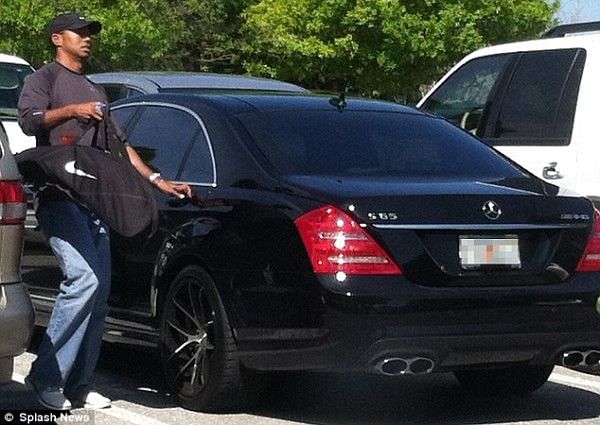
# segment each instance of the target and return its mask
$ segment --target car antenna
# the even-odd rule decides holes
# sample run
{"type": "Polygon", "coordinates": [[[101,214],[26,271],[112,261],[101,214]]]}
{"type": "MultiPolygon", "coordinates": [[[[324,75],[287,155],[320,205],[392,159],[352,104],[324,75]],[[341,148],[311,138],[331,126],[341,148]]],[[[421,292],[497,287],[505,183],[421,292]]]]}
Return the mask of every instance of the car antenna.
{"type": "Polygon", "coordinates": [[[338,97],[333,97],[329,99],[329,103],[333,106],[334,106],[340,111],[342,111],[347,105],[347,103],[345,99],[345,93],[343,92],[342,91],[338,97]]]}

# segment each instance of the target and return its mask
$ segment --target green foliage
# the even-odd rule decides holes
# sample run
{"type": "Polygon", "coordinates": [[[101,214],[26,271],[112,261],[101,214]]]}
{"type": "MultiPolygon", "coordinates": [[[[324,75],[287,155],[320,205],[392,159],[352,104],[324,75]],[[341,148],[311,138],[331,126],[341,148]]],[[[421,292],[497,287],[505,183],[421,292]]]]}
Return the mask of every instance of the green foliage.
{"type": "Polygon", "coordinates": [[[58,12],[77,11],[83,13],[87,18],[102,21],[103,31],[96,37],[93,54],[87,71],[128,70],[214,70],[220,66],[224,69],[233,62],[235,41],[229,33],[234,33],[241,26],[240,16],[245,4],[242,0],[57,0],[0,0],[0,52],[18,54],[37,66],[53,59],[54,51],[46,33],[47,24],[58,12]]]}
{"type": "Polygon", "coordinates": [[[465,54],[484,45],[527,38],[538,35],[552,24],[552,18],[558,6],[555,2],[542,0],[397,0],[261,0],[258,4],[249,7],[245,13],[244,67],[251,73],[295,81],[306,86],[328,90],[347,90],[355,93],[416,99],[419,87],[436,79],[453,63],[465,54]]]}
{"type": "Polygon", "coordinates": [[[96,38],[88,71],[129,70],[180,70],[247,73],[273,77],[298,83],[310,88],[332,91],[347,90],[354,93],[392,98],[416,99],[420,86],[436,79],[453,63],[466,53],[484,45],[533,37],[547,29],[558,6],[556,0],[203,0],[0,0],[0,52],[13,53],[25,58],[36,66],[53,59],[54,51],[45,32],[47,24],[56,13],[67,11],[79,11],[91,19],[100,20],[105,28],[96,38]]]}

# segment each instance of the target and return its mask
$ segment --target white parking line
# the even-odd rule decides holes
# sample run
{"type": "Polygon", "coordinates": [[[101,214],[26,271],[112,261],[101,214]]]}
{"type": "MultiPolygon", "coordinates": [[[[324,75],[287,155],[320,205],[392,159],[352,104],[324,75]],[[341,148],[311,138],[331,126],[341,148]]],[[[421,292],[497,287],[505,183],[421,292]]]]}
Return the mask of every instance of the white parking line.
{"type": "MultiPolygon", "coordinates": [[[[132,424],[139,425],[171,425],[169,424],[141,414],[135,413],[123,408],[112,405],[109,409],[94,410],[94,414],[101,414],[113,417],[132,424]]],[[[19,383],[24,384],[25,377],[15,372],[13,373],[12,380],[19,383]]]]}
{"type": "Polygon", "coordinates": [[[555,372],[550,375],[549,381],[553,382],[568,386],[591,390],[595,392],[600,394],[600,384],[597,380],[593,380],[555,372]]]}
{"type": "Polygon", "coordinates": [[[24,379],[26,378],[24,376],[19,374],[15,372],[14,371],[12,378],[12,380],[20,383],[24,385],[25,383],[24,379]]]}
{"type": "Polygon", "coordinates": [[[164,422],[156,420],[147,416],[135,413],[123,408],[118,407],[113,405],[112,407],[106,409],[96,410],[94,414],[102,414],[126,421],[132,424],[139,425],[170,425],[164,422]]]}

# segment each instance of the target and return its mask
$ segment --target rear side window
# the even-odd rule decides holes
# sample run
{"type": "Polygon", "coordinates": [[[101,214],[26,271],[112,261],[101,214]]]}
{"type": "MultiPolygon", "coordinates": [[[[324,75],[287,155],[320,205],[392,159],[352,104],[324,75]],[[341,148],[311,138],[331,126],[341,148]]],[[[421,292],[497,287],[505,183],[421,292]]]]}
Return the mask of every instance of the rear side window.
{"type": "Polygon", "coordinates": [[[522,53],[519,58],[504,92],[499,100],[500,107],[495,111],[497,115],[484,135],[494,145],[567,145],[570,141],[578,94],[585,61],[585,51],[578,49],[560,50],[522,53]]]}
{"type": "Polygon", "coordinates": [[[492,149],[458,128],[443,120],[419,114],[388,112],[346,111],[340,112],[334,110],[306,111],[273,111],[242,114],[239,118],[267,159],[281,174],[317,174],[328,175],[397,177],[464,177],[488,180],[522,176],[521,172],[492,149]]]}
{"type": "Polygon", "coordinates": [[[146,106],[132,128],[127,130],[128,140],[142,158],[152,169],[161,173],[165,178],[176,179],[185,156],[189,150],[193,139],[200,130],[200,126],[197,120],[188,112],[168,106],[146,106]]]}
{"type": "Polygon", "coordinates": [[[112,116],[118,123],[121,129],[126,130],[130,120],[137,109],[136,107],[120,107],[113,110],[112,108],[110,112],[112,116]]]}
{"type": "Polygon", "coordinates": [[[205,133],[201,131],[196,136],[187,156],[180,175],[178,176],[178,180],[185,182],[191,182],[203,184],[216,184],[216,179],[214,172],[213,156],[205,133]]]}
{"type": "Polygon", "coordinates": [[[120,99],[125,98],[141,95],[143,94],[140,90],[120,84],[101,84],[106,92],[109,102],[113,102],[120,99]]]}
{"type": "Polygon", "coordinates": [[[125,86],[117,85],[102,85],[107,95],[109,102],[113,102],[122,98],[126,97],[126,91],[124,87],[125,86]]]}

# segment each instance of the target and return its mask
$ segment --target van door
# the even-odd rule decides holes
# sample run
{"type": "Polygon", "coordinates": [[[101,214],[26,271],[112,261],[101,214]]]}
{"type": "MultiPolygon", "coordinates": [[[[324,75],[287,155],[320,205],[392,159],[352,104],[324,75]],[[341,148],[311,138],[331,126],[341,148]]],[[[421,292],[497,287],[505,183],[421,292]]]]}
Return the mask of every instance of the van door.
{"type": "Polygon", "coordinates": [[[576,182],[577,147],[570,143],[580,84],[586,57],[584,49],[561,49],[554,50],[522,52],[481,57],[468,62],[453,73],[432,93],[420,103],[420,107],[442,115],[481,138],[536,175],[551,183],[574,190],[576,182]],[[468,103],[468,98],[475,98],[475,102],[468,103]],[[469,93],[478,93],[475,97],[469,93]]]}

